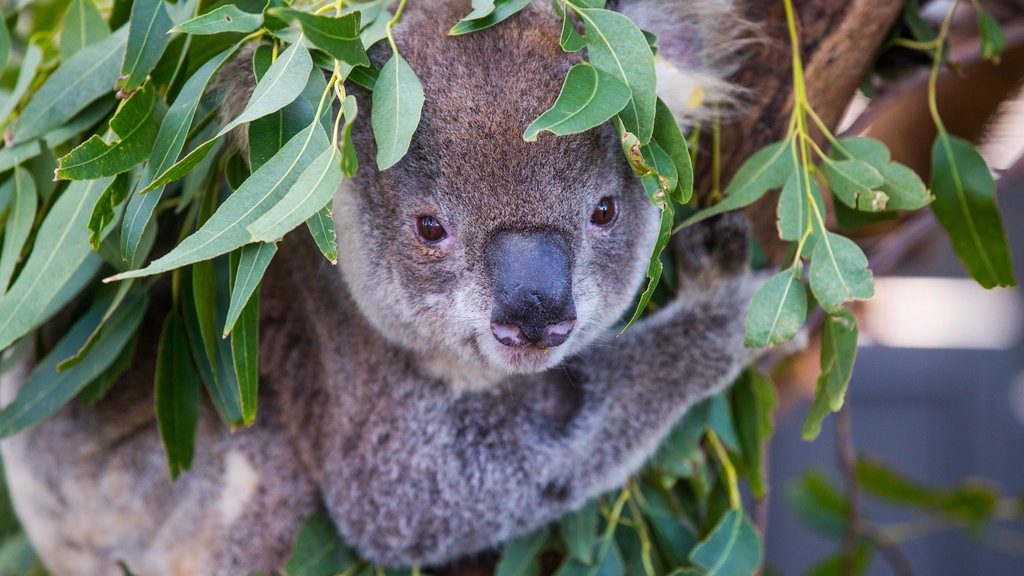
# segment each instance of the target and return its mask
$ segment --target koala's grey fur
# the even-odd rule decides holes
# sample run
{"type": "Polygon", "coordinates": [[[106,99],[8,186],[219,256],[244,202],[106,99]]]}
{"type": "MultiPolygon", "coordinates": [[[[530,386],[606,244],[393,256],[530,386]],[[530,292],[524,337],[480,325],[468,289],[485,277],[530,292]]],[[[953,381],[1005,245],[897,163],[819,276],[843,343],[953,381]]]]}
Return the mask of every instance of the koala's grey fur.
{"type": "MultiPolygon", "coordinates": [[[[397,29],[398,48],[423,80],[426,96],[423,118],[407,157],[383,174],[375,169],[369,98],[362,91],[355,135],[361,170],[336,193],[335,214],[341,251],[340,268],[330,266],[301,231],[286,238],[262,286],[260,414],[254,427],[229,435],[207,405],[199,425],[193,469],[171,484],[153,416],[151,386],[158,313],[144,330],[135,367],[99,406],[88,410],[73,403],[43,424],[2,444],[9,480],[19,513],[39,553],[56,574],[117,574],[122,560],[138,575],[275,573],[289,552],[292,535],[306,517],[325,506],[348,543],[368,559],[384,565],[436,564],[491,547],[552,520],[621,483],[639,468],[687,407],[724,387],[753,355],[743,347],[743,315],[752,290],[746,271],[746,228],[741,216],[725,217],[684,232],[677,240],[681,289],[677,299],[618,338],[611,328],[630,308],[657,233],[658,215],[625,163],[614,131],[609,125],[571,138],[543,135],[536,144],[521,141],[524,128],[554,101],[567,70],[579,57],[559,49],[559,23],[544,0],[493,29],[453,39],[445,33],[469,8],[469,0],[411,2],[397,29]],[[555,234],[568,246],[576,324],[567,342],[549,349],[504,347],[491,333],[492,279],[483,256],[490,239],[500,231],[555,234]],[[442,244],[426,245],[415,235],[417,217],[435,215],[450,235],[442,244]],[[603,196],[617,199],[619,219],[607,229],[589,225],[591,212],[603,196]]],[[[612,3],[661,37],[664,55],[679,69],[717,78],[710,55],[730,38],[720,32],[731,17],[730,1],[624,0],[612,3]]],[[[17,373],[3,386],[8,400],[16,390],[17,373]]],[[[247,76],[246,63],[230,73],[247,76]]]]}

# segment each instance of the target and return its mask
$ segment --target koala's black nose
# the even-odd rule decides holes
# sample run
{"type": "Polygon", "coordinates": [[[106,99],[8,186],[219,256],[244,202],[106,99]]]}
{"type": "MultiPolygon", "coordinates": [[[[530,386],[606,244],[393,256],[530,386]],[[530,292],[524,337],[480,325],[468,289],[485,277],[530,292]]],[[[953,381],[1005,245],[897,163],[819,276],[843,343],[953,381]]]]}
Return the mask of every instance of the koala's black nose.
{"type": "Polygon", "coordinates": [[[508,346],[536,345],[544,348],[558,346],[567,340],[575,325],[576,311],[572,293],[571,255],[568,242],[562,235],[552,232],[520,232],[504,231],[496,234],[485,248],[485,259],[493,280],[494,292],[494,304],[491,321],[491,331],[499,341],[508,346]]]}

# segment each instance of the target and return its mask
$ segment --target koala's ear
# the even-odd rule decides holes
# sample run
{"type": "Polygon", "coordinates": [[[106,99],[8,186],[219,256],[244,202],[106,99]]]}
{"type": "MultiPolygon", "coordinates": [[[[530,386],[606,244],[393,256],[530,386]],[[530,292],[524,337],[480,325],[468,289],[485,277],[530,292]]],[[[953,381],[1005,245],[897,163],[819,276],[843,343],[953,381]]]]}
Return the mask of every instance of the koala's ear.
{"type": "Polygon", "coordinates": [[[687,124],[707,114],[711,103],[723,104],[727,108],[738,98],[737,88],[724,80],[741,64],[737,49],[753,39],[752,26],[742,18],[732,0],[608,0],[605,7],[626,15],[642,29],[653,33],[658,36],[656,64],[658,75],[658,94],[665,101],[681,123],[687,124]]]}

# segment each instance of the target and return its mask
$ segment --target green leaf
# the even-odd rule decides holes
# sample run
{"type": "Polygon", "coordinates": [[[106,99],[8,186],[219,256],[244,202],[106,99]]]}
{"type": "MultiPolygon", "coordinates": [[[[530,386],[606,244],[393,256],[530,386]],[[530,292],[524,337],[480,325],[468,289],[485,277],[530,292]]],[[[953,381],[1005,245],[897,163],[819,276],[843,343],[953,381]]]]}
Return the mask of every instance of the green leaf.
{"type": "Polygon", "coordinates": [[[886,179],[880,190],[889,197],[886,209],[890,211],[901,210],[917,210],[931,203],[934,199],[927,189],[920,177],[912,170],[906,166],[895,162],[889,162],[880,167],[879,172],[886,179]]]}
{"type": "Polygon", "coordinates": [[[71,368],[79,364],[89,354],[101,335],[103,330],[120,307],[132,288],[133,282],[126,282],[116,287],[114,295],[109,301],[107,308],[97,327],[80,348],[72,355],[60,362],[56,367],[58,372],[62,372],[71,368]]]}
{"type": "Polygon", "coordinates": [[[0,122],[4,122],[15,108],[29,88],[36,77],[36,72],[43,59],[43,54],[40,48],[32,42],[28,42],[19,67],[18,77],[13,90],[0,101],[0,122]]]}
{"type": "Polygon", "coordinates": [[[559,523],[559,533],[563,544],[571,556],[588,565],[592,564],[594,559],[594,550],[597,539],[599,500],[595,499],[590,501],[578,510],[564,516],[559,523]]]}
{"type": "MultiPolygon", "coordinates": [[[[15,269],[35,221],[37,207],[36,186],[31,176],[24,168],[16,167],[13,176],[3,184],[3,190],[8,190],[11,198],[10,208],[4,230],[2,250],[0,254],[0,302],[6,292],[15,269]]],[[[0,195],[5,192],[0,189],[0,195]]],[[[0,214],[4,209],[0,208],[0,214]]]]}
{"type": "MultiPolygon", "coordinates": [[[[179,175],[166,180],[161,180],[170,172],[183,148],[201,97],[214,73],[241,45],[236,45],[215,56],[201,66],[185,83],[162,121],[149,159],[138,187],[142,191],[130,198],[121,227],[121,248],[123,260],[132,267],[140,266],[143,256],[139,250],[141,240],[150,223],[154,211],[162,196],[164,185],[182,176],[202,160],[202,155],[195,155],[198,159],[179,175]]],[[[207,152],[214,147],[214,143],[208,143],[207,152]]]]}
{"type": "Polygon", "coordinates": [[[690,557],[693,564],[703,569],[708,576],[751,576],[756,573],[761,563],[763,548],[760,537],[754,527],[743,516],[742,511],[734,509],[727,512],[713,529],[692,551],[690,557]]]}
{"type": "MultiPolygon", "coordinates": [[[[238,383],[244,426],[254,423],[257,409],[258,371],[259,290],[258,280],[255,289],[242,309],[238,319],[234,324],[230,336],[233,364],[238,383]]],[[[234,251],[231,256],[231,262],[237,273],[241,251],[234,251]]],[[[237,277],[232,277],[232,293],[234,288],[237,277]]]]}
{"type": "Polygon", "coordinates": [[[251,236],[246,228],[279,201],[299,178],[298,166],[306,166],[322,152],[327,137],[318,121],[314,123],[287,142],[281,151],[248,178],[242,186],[227,198],[208,221],[171,251],[145,268],[118,274],[111,279],[116,280],[153,275],[189,264],[214,258],[251,242],[251,236]]]}
{"type": "Polygon", "coordinates": [[[101,14],[93,4],[91,0],[72,0],[68,7],[61,30],[61,58],[66,61],[80,50],[109,36],[110,31],[101,14]]]}
{"type": "Polygon", "coordinates": [[[842,408],[856,358],[858,331],[856,317],[847,310],[843,309],[827,316],[823,329],[821,357],[820,363],[821,373],[817,382],[815,399],[804,423],[802,433],[805,440],[811,440],[819,436],[822,420],[831,412],[835,412],[842,408]]]}
{"type": "Polygon", "coordinates": [[[342,541],[335,526],[326,512],[320,511],[305,521],[296,534],[291,554],[282,570],[286,576],[331,576],[344,573],[357,561],[357,557],[342,541]]]}
{"type": "Polygon", "coordinates": [[[22,143],[0,149],[0,173],[5,172],[39,155],[41,151],[39,140],[33,140],[31,141],[22,143]]]}
{"type": "Polygon", "coordinates": [[[183,320],[176,311],[172,311],[165,319],[158,346],[155,382],[155,410],[159,431],[166,453],[172,481],[176,479],[181,471],[189,470],[193,459],[194,443],[200,408],[200,380],[193,361],[183,320]]]}
{"type": "MultiPolygon", "coordinates": [[[[560,39],[560,45],[564,51],[570,53],[579,51],[586,46],[586,39],[578,32],[573,24],[572,19],[568,16],[568,12],[562,10],[562,27],[560,39]]],[[[561,7],[559,4],[555,3],[555,6],[561,7]]]]}
{"type": "Polygon", "coordinates": [[[342,179],[342,172],[337,160],[338,148],[326,142],[327,148],[304,169],[295,182],[280,201],[247,227],[253,242],[271,242],[279,240],[287,233],[313,216],[330,202],[342,179]]]}
{"type": "Polygon", "coordinates": [[[814,230],[813,217],[814,211],[807,198],[808,192],[806,186],[817,187],[804,172],[795,172],[786,182],[780,196],[777,212],[778,216],[777,225],[779,237],[784,240],[795,241],[801,240],[808,229],[814,230]]]}
{"type": "Polygon", "coordinates": [[[196,35],[218,34],[228,32],[248,33],[257,30],[263,23],[263,16],[259,13],[251,13],[243,11],[233,4],[226,4],[214,10],[198,16],[171,28],[170,33],[182,33],[196,35]]]}
{"type": "Polygon", "coordinates": [[[670,240],[674,219],[674,206],[669,202],[663,202],[661,209],[661,221],[658,239],[655,245],[649,264],[647,274],[648,283],[644,291],[641,295],[636,309],[630,320],[620,332],[621,335],[638,320],[649,303],[660,280],[663,270],[663,265],[660,259],[662,253],[670,240]]]}
{"type": "Polygon", "coordinates": [[[283,16],[287,19],[296,19],[300,22],[304,35],[315,45],[333,58],[351,66],[369,66],[370,63],[360,38],[360,12],[351,12],[338,18],[289,9],[272,9],[271,14],[283,16]]]}
{"type": "Polygon", "coordinates": [[[62,64],[43,84],[26,105],[13,129],[12,138],[15,143],[23,142],[40,136],[52,129],[65,123],[95,100],[111,91],[118,76],[118,65],[125,48],[127,30],[123,28],[110,36],[80,51],[62,64]]]}
{"type": "Polygon", "coordinates": [[[134,365],[138,337],[137,333],[126,345],[118,356],[104,372],[81,390],[78,398],[83,407],[90,408],[102,400],[113,386],[128,369],[134,365]]]}
{"type": "Polygon", "coordinates": [[[338,258],[338,250],[337,246],[335,225],[332,214],[333,210],[333,199],[330,203],[305,222],[315,242],[325,258],[333,264],[337,264],[338,258]]]}
{"type": "Polygon", "coordinates": [[[146,160],[152,150],[163,117],[162,110],[164,103],[156,104],[156,89],[149,84],[135,91],[132,95],[120,108],[110,121],[110,128],[117,138],[109,143],[95,135],[60,159],[55,177],[68,180],[83,180],[115,175],[128,170],[146,160]]]}
{"type": "Polygon", "coordinates": [[[856,477],[862,488],[866,493],[883,500],[901,505],[923,507],[933,509],[941,506],[945,495],[940,491],[912,480],[878,459],[869,457],[859,457],[856,463],[856,477]]]}
{"type": "Polygon", "coordinates": [[[890,161],[890,152],[887,146],[879,140],[865,137],[849,137],[838,140],[841,149],[833,152],[832,157],[838,160],[842,160],[844,156],[852,160],[860,160],[878,169],[890,161]]]}
{"type": "Polygon", "coordinates": [[[255,171],[270,158],[290,139],[313,121],[315,112],[310,103],[303,98],[298,98],[289,105],[278,111],[250,122],[248,128],[248,141],[249,165],[251,170],[255,171]]]}
{"type": "Polygon", "coordinates": [[[1005,47],[1006,41],[1005,36],[999,23],[993,16],[983,10],[978,9],[977,14],[978,30],[981,37],[981,54],[984,58],[998,62],[1005,47]]]}
{"type": "Polygon", "coordinates": [[[4,349],[17,339],[36,327],[51,303],[87,257],[91,254],[87,226],[91,210],[111,179],[100,179],[91,181],[73,182],[55,202],[35,235],[35,245],[16,281],[0,300],[0,349],[4,349]]]}
{"type": "Polygon", "coordinates": [[[694,179],[692,163],[685,137],[671,112],[665,103],[659,97],[657,101],[655,122],[652,140],[672,159],[677,175],[677,185],[673,191],[672,198],[681,204],[689,203],[693,193],[694,179]]]}
{"type": "Polygon", "coordinates": [[[767,480],[764,474],[764,445],[770,441],[774,426],[773,414],[777,403],[777,397],[773,385],[766,377],[754,370],[746,370],[736,382],[732,389],[733,412],[736,417],[736,428],[743,454],[752,493],[758,499],[765,497],[768,491],[767,480]]]}
{"type": "Polygon", "coordinates": [[[940,223],[949,235],[957,254],[973,278],[985,288],[1015,285],[1015,281],[1006,236],[995,198],[995,185],[985,160],[969,142],[940,131],[933,149],[931,183],[935,198],[932,209],[940,223]]]}
{"type": "Polygon", "coordinates": [[[279,110],[295,100],[301,93],[306,84],[313,65],[308,51],[300,41],[291,46],[275,60],[255,89],[246,106],[238,117],[234,119],[222,128],[216,137],[223,136],[237,126],[279,110]]]}
{"type": "Polygon", "coordinates": [[[848,564],[847,554],[842,551],[813,566],[806,575],[811,576],[858,576],[865,573],[870,564],[872,557],[872,550],[864,541],[857,544],[852,564],[848,564]]]}
{"type": "Polygon", "coordinates": [[[530,0],[474,0],[473,5],[474,10],[449,30],[449,35],[460,35],[484,29],[495,25],[501,22],[520,11],[530,4],[530,0]]]}
{"type": "Polygon", "coordinates": [[[395,53],[380,71],[373,93],[371,119],[372,127],[377,146],[377,162],[379,170],[390,168],[406,154],[419,121],[424,101],[424,95],[422,85],[412,69],[400,54],[395,53]]]}
{"type": "Polygon", "coordinates": [[[798,480],[786,487],[785,496],[790,507],[802,522],[814,531],[833,538],[841,538],[845,532],[847,521],[847,504],[843,497],[820,471],[811,470],[798,480]]]}
{"type": "Polygon", "coordinates": [[[229,292],[230,272],[227,258],[197,263],[182,276],[191,288],[181,291],[182,311],[193,359],[217,411],[228,428],[233,431],[245,425],[245,410],[242,404],[248,395],[243,392],[236,372],[231,340],[220,338],[219,327],[224,324],[230,296],[229,292]]]}
{"type": "Polygon", "coordinates": [[[251,300],[253,295],[259,286],[260,281],[277,250],[276,243],[256,243],[243,246],[240,250],[239,261],[232,288],[231,299],[222,336],[227,337],[232,331],[246,304],[251,300]]]}
{"type": "Polygon", "coordinates": [[[657,469],[669,472],[680,477],[689,477],[693,475],[693,465],[701,459],[700,442],[706,430],[711,404],[709,399],[695,404],[674,427],[659,447],[652,460],[657,469]]]}
{"type": "Polygon", "coordinates": [[[2,71],[6,66],[9,60],[10,52],[10,36],[6,26],[6,19],[2,12],[0,12],[0,71],[2,71]]]}
{"type": "Polygon", "coordinates": [[[106,308],[106,302],[98,302],[72,326],[61,340],[37,366],[19,390],[16,399],[0,411],[0,438],[6,438],[35,425],[54,413],[91,381],[101,375],[116,358],[140,325],[146,308],[146,299],[144,293],[135,293],[115,313],[92,348],[92,352],[74,367],[62,372],[57,372],[57,365],[66,358],[76,353],[100,324],[106,308]]]}
{"type": "Polygon", "coordinates": [[[586,63],[580,63],[570,68],[555,104],[528,126],[522,138],[527,141],[536,141],[539,132],[547,131],[557,135],[563,135],[579,133],[603,124],[624,108],[631,98],[631,89],[616,78],[586,63]]]}
{"type": "Polygon", "coordinates": [[[127,173],[121,173],[107,187],[95,205],[89,221],[88,227],[90,232],[90,243],[94,251],[99,250],[104,232],[112,222],[116,220],[119,212],[118,208],[127,196],[131,180],[131,175],[127,173]]]}
{"type": "Polygon", "coordinates": [[[621,553],[612,538],[606,537],[598,541],[595,561],[593,565],[587,565],[572,557],[568,558],[556,572],[556,576],[624,576],[625,568],[621,553]]]}
{"type": "Polygon", "coordinates": [[[118,81],[118,86],[125,92],[131,92],[143,84],[147,76],[159,60],[170,39],[168,34],[173,24],[163,0],[136,0],[133,5],[129,25],[129,32],[125,54],[121,69],[121,77],[118,81]]]}
{"type": "Polygon", "coordinates": [[[829,179],[832,193],[843,202],[850,207],[869,212],[879,212],[887,209],[888,196],[877,189],[883,185],[885,180],[881,174],[867,162],[860,160],[845,160],[835,161],[825,157],[824,162],[825,171],[829,179]]]}
{"type": "Polygon", "coordinates": [[[648,144],[653,134],[656,112],[656,75],[653,55],[642,32],[627,16],[603,9],[580,8],[568,3],[585,25],[589,61],[596,67],[610,74],[629,87],[633,97],[619,115],[627,131],[637,136],[642,145],[648,144]]]}
{"type": "Polygon", "coordinates": [[[711,207],[698,212],[683,222],[683,228],[712,216],[747,206],[758,200],[769,190],[782,187],[794,173],[795,161],[793,145],[794,140],[791,135],[787,140],[770,144],[747,159],[735,174],[724,192],[726,197],[723,201],[711,207]]]}
{"type": "Polygon", "coordinates": [[[536,576],[537,572],[530,569],[536,562],[537,556],[547,547],[550,532],[548,527],[544,527],[536,531],[513,539],[504,545],[500,559],[495,569],[495,576],[536,576]]]}
{"type": "Polygon", "coordinates": [[[862,250],[852,240],[829,232],[820,235],[813,250],[809,271],[809,281],[812,292],[822,307],[830,313],[837,313],[845,302],[853,300],[865,300],[874,296],[874,287],[872,273],[867,269],[868,261],[862,250]]]}
{"type": "Polygon", "coordinates": [[[779,344],[793,338],[806,320],[807,312],[807,301],[806,290],[800,279],[802,267],[797,266],[779,272],[761,286],[755,294],[748,309],[745,322],[746,328],[746,347],[763,347],[779,344]]]}

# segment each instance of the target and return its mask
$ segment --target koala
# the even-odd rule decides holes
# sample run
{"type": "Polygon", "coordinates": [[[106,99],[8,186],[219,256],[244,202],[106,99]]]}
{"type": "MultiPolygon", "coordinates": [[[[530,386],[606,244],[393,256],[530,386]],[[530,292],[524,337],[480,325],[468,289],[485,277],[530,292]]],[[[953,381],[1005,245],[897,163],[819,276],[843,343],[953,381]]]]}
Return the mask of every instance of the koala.
{"type": "MultiPolygon", "coordinates": [[[[469,0],[410,2],[396,30],[397,45],[425,84],[426,104],[407,157],[385,172],[375,169],[369,95],[352,85],[362,111],[353,130],[361,168],[335,192],[334,215],[342,257],[333,267],[302,232],[286,236],[262,286],[260,412],[253,427],[230,433],[207,403],[201,415],[192,470],[170,482],[152,407],[155,342],[163,313],[155,304],[143,328],[134,365],[101,403],[89,409],[72,402],[49,420],[3,443],[8,479],[18,513],[39,554],[55,574],[119,574],[119,561],[140,575],[277,573],[303,520],[325,508],[348,544],[378,566],[434,566],[486,549],[550,522],[621,483],[638,470],[688,406],[724,388],[755,355],[744,347],[743,317],[753,289],[747,269],[747,230],[742,216],[727,215],[683,231],[675,240],[680,289],[674,300],[617,337],[623,316],[631,311],[658,233],[659,215],[624,159],[615,129],[609,124],[582,134],[523,142],[522,131],[555,100],[566,72],[580,58],[559,48],[560,22],[544,0],[495,27],[462,37],[447,37],[447,29],[470,9],[469,0]]],[[[724,69],[715,65],[736,19],[729,0],[625,0],[607,3],[659,35],[660,55],[675,76],[673,86],[700,85],[708,97],[722,92],[724,69]]],[[[30,366],[26,361],[3,381],[7,401],[30,366]]],[[[229,71],[251,89],[251,73],[246,62],[229,71]]]]}

